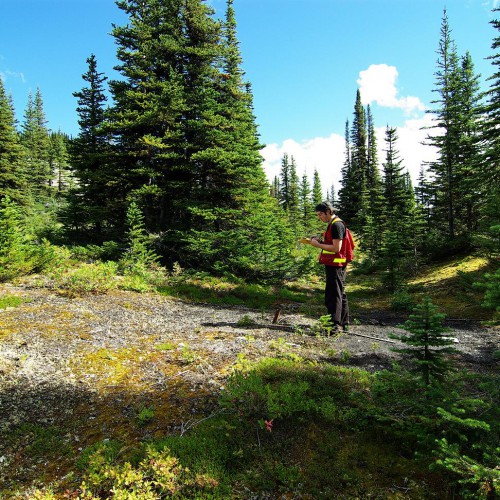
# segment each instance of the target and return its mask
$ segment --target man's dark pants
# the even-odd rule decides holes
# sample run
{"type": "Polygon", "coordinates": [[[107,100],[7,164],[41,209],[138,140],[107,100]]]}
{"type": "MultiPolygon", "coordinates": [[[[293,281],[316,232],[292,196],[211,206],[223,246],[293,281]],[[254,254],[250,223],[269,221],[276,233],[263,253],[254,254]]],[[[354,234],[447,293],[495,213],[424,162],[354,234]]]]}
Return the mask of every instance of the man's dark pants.
{"type": "Polygon", "coordinates": [[[347,298],[345,291],[346,267],[329,266],[325,266],[326,279],[325,292],[325,305],[329,314],[331,315],[333,324],[335,324],[344,326],[349,324],[349,311],[347,298]]]}

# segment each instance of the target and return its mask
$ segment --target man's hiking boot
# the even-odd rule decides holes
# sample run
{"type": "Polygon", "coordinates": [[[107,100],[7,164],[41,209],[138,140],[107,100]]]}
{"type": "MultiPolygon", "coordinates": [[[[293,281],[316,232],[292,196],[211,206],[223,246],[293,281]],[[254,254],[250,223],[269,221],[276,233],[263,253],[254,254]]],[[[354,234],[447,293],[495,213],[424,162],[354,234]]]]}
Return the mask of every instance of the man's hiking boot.
{"type": "Polygon", "coordinates": [[[333,336],[338,334],[342,332],[340,325],[334,325],[333,327],[327,330],[326,331],[327,336],[333,336]]]}
{"type": "Polygon", "coordinates": [[[324,330],[327,336],[332,336],[348,332],[349,330],[349,326],[348,324],[344,325],[336,324],[333,327],[327,330],[324,330]]]}

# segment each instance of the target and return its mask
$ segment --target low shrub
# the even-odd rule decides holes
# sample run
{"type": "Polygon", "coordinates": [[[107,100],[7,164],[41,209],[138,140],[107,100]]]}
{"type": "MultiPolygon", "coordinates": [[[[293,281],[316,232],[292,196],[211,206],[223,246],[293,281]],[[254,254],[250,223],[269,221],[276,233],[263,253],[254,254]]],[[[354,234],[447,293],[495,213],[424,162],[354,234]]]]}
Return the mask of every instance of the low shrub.
{"type": "Polygon", "coordinates": [[[12,307],[16,307],[23,303],[25,299],[21,297],[12,295],[5,295],[1,297],[0,298],[0,309],[3,309],[12,307]]]}
{"type": "Polygon", "coordinates": [[[90,293],[97,294],[102,294],[112,289],[117,288],[118,284],[116,277],[118,266],[115,262],[99,262],[91,264],[83,264],[78,267],[63,272],[59,275],[54,276],[54,287],[67,291],[71,295],[78,295],[90,293]]]}

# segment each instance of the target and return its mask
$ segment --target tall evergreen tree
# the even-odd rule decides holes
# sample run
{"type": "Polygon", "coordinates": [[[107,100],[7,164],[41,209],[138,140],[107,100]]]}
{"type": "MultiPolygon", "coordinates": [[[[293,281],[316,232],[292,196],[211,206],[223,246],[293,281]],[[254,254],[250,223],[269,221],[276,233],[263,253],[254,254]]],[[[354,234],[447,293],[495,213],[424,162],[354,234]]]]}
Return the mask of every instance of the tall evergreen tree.
{"type": "Polygon", "coordinates": [[[39,88],[37,88],[34,99],[30,91],[22,125],[21,142],[25,149],[26,153],[25,165],[27,178],[31,189],[36,199],[43,200],[49,195],[49,186],[52,181],[49,162],[49,153],[50,145],[49,136],[41,92],[39,88]]]}
{"type": "Polygon", "coordinates": [[[427,223],[430,224],[430,220],[432,207],[432,192],[430,184],[426,174],[425,166],[421,164],[419,173],[417,186],[415,189],[415,194],[417,203],[422,207],[427,223]]]}
{"type": "Polygon", "coordinates": [[[339,213],[347,213],[347,208],[350,202],[351,184],[352,179],[351,170],[351,154],[350,131],[349,120],[346,120],[345,127],[345,157],[341,172],[341,177],[340,181],[341,187],[338,194],[339,213]]]}
{"type": "Polygon", "coordinates": [[[459,146],[461,134],[460,111],[460,93],[461,77],[459,60],[455,43],[452,38],[446,10],[445,9],[442,20],[439,44],[436,77],[436,87],[434,91],[439,97],[433,101],[437,108],[429,111],[434,114],[436,123],[433,127],[437,132],[433,135],[428,135],[427,144],[437,147],[438,155],[437,160],[429,164],[429,169],[433,176],[433,185],[435,192],[434,223],[437,228],[446,227],[448,238],[454,239],[456,235],[456,208],[459,198],[458,181],[459,159],[459,146]]]}
{"type": "Polygon", "coordinates": [[[366,190],[369,188],[367,176],[368,172],[368,148],[367,121],[366,112],[362,104],[359,88],[357,91],[354,111],[354,115],[351,132],[351,190],[351,206],[346,207],[349,213],[345,215],[355,229],[362,226],[363,220],[360,219],[361,209],[366,207],[366,190]]]}
{"type": "Polygon", "coordinates": [[[302,234],[311,234],[315,227],[315,223],[316,217],[312,200],[312,189],[306,172],[304,170],[299,188],[299,208],[301,227],[300,227],[302,234]]]}
{"type": "Polygon", "coordinates": [[[380,175],[378,167],[378,160],[377,145],[374,122],[371,110],[370,105],[367,105],[366,115],[367,119],[367,171],[366,169],[367,186],[370,191],[380,188],[380,175]]]}
{"type": "Polygon", "coordinates": [[[271,182],[270,191],[271,196],[277,200],[279,200],[280,184],[278,176],[275,176],[272,183],[271,182]]]}
{"type": "Polygon", "coordinates": [[[56,132],[51,132],[49,136],[49,167],[51,174],[51,179],[50,184],[55,183],[56,189],[58,193],[67,192],[72,185],[73,181],[69,166],[69,158],[67,145],[69,141],[69,137],[60,131],[56,132]]]}
{"type": "MultiPolygon", "coordinates": [[[[488,58],[493,66],[494,73],[487,79],[490,83],[490,86],[486,93],[487,102],[485,106],[486,116],[486,122],[483,131],[483,137],[486,143],[485,160],[483,166],[484,175],[489,185],[496,185],[500,184],[500,140],[498,130],[500,127],[500,19],[494,19],[489,23],[498,31],[498,35],[493,39],[491,47],[495,53],[488,58]]],[[[500,7],[498,7],[492,12],[500,13],[500,7]]]]}
{"type": "Polygon", "coordinates": [[[288,208],[288,214],[292,225],[299,236],[301,233],[300,224],[298,224],[300,215],[300,197],[299,195],[300,191],[299,178],[297,172],[297,166],[294,157],[291,157],[290,174],[291,181],[290,186],[290,198],[288,208]]]}
{"type": "Polygon", "coordinates": [[[291,186],[292,182],[291,173],[291,165],[288,154],[284,152],[281,162],[281,167],[279,177],[279,202],[285,211],[289,206],[291,198],[291,186]]]}
{"type": "MultiPolygon", "coordinates": [[[[207,71],[205,83],[207,90],[193,99],[196,104],[204,101],[202,127],[195,136],[203,141],[196,141],[195,148],[200,151],[192,157],[201,164],[203,172],[215,172],[209,190],[203,188],[210,220],[214,215],[226,222],[207,226],[207,218],[191,235],[191,243],[205,230],[202,236],[212,242],[210,248],[216,251],[213,267],[217,269],[227,268],[251,279],[283,279],[287,266],[291,266],[291,253],[295,240],[287,232],[288,224],[282,213],[276,213],[277,205],[269,195],[260,152],[261,146],[259,141],[253,108],[253,98],[250,84],[243,79],[242,61],[236,31],[236,20],[232,0],[228,0],[220,38],[216,31],[210,41],[214,56],[221,54],[221,65],[214,64],[215,71],[207,71]],[[225,246],[220,243],[220,230],[232,235],[225,246]],[[240,238],[249,238],[244,244],[240,238]]],[[[295,163],[292,158],[289,208],[296,216],[298,204],[298,182],[295,163]]],[[[192,211],[199,214],[199,207],[194,206],[192,211]]],[[[206,47],[200,52],[203,56],[206,52],[206,47]]],[[[201,84],[196,86],[198,92],[201,88],[201,84]]]]}
{"type": "Polygon", "coordinates": [[[396,128],[387,127],[385,136],[386,148],[386,158],[383,164],[383,177],[385,208],[384,212],[387,214],[393,211],[403,211],[407,195],[407,191],[405,183],[402,160],[399,155],[397,144],[398,137],[396,128]]]}
{"type": "MultiPolygon", "coordinates": [[[[121,0],[116,4],[130,16],[129,24],[112,30],[118,44],[119,69],[123,79],[109,82],[115,103],[109,114],[110,128],[117,151],[115,176],[120,179],[125,196],[136,200],[145,216],[145,223],[148,230],[162,233],[163,255],[170,260],[179,258],[183,264],[256,277],[271,272],[267,266],[279,266],[274,255],[261,256],[260,252],[278,251],[257,238],[255,232],[275,209],[263,168],[250,88],[243,78],[232,0],[228,2],[225,21],[216,20],[212,9],[202,0],[121,0]],[[243,244],[242,237],[250,239],[243,244]]],[[[287,256],[288,244],[282,241],[280,258],[287,256]]],[[[268,228],[265,235],[268,242],[281,238],[285,230],[271,239],[268,228]]],[[[283,220],[278,217],[276,224],[280,225],[283,220]]]]}
{"type": "Polygon", "coordinates": [[[324,198],[323,193],[321,182],[318,171],[315,168],[313,175],[312,199],[312,202],[314,206],[315,206],[322,202],[324,198]]]}
{"type": "MultiPolygon", "coordinates": [[[[482,129],[482,135],[484,143],[484,156],[478,181],[485,187],[484,196],[485,202],[482,208],[481,232],[487,237],[486,245],[494,249],[497,254],[500,250],[500,139],[498,131],[500,127],[500,19],[492,19],[491,24],[498,32],[491,45],[494,52],[489,58],[493,66],[493,73],[488,79],[490,86],[486,94],[487,102],[485,108],[485,122],[482,129]]],[[[500,6],[493,10],[499,14],[500,6]]]]}
{"type": "Polygon", "coordinates": [[[0,78],[0,199],[7,196],[15,202],[21,202],[24,198],[23,190],[26,182],[23,171],[23,163],[24,159],[23,150],[20,144],[19,137],[16,129],[15,116],[12,100],[6,94],[2,78],[0,78]]]}
{"type": "Polygon", "coordinates": [[[74,174],[78,181],[77,185],[70,195],[70,206],[67,217],[67,225],[78,231],[79,235],[90,241],[99,242],[110,236],[109,232],[116,218],[114,211],[114,200],[116,196],[117,180],[110,170],[110,146],[106,129],[105,106],[107,100],[104,84],[108,78],[97,70],[97,61],[95,55],[91,54],[87,59],[88,69],[82,76],[87,85],[79,91],[72,94],[78,99],[77,113],[79,117],[78,121],[80,129],[77,137],[70,141],[69,147],[70,159],[74,174]]]}
{"type": "MultiPolygon", "coordinates": [[[[430,111],[436,116],[436,134],[428,136],[428,144],[437,147],[438,157],[436,161],[430,163],[430,170],[434,177],[433,184],[435,190],[434,224],[438,228],[448,228],[442,233],[451,241],[460,235],[459,248],[464,249],[464,240],[471,240],[471,231],[477,226],[479,202],[482,198],[481,187],[477,174],[479,167],[479,123],[480,101],[478,77],[474,73],[474,67],[469,53],[460,59],[453,39],[445,10],[443,15],[439,45],[435,89],[439,98],[432,102],[437,108],[430,111]]],[[[442,241],[447,248],[455,248],[446,239],[442,241]]]]}
{"type": "Polygon", "coordinates": [[[396,291],[402,284],[405,278],[416,266],[416,246],[419,241],[419,221],[415,201],[415,195],[409,174],[403,172],[403,168],[397,147],[397,132],[396,128],[386,127],[386,159],[383,165],[384,199],[383,218],[379,220],[382,232],[380,255],[386,267],[385,283],[391,291],[396,291]]]}
{"type": "MultiPolygon", "coordinates": [[[[190,199],[196,184],[190,158],[193,153],[189,140],[196,134],[193,128],[195,120],[201,118],[199,113],[195,115],[196,104],[191,96],[188,103],[188,84],[193,89],[200,84],[201,73],[210,67],[214,57],[207,46],[204,55],[199,55],[200,47],[190,47],[191,43],[204,47],[202,37],[207,31],[201,25],[195,41],[190,39],[186,18],[191,2],[150,0],[123,0],[116,3],[129,17],[129,23],[124,26],[115,26],[112,33],[118,46],[117,55],[120,63],[116,68],[123,78],[109,82],[115,105],[109,111],[109,130],[113,137],[116,155],[109,169],[112,177],[120,181],[114,195],[117,205],[117,216],[121,213],[123,219],[114,221],[116,225],[124,227],[127,197],[134,193],[134,197],[140,200],[147,226],[152,229],[165,229],[172,224],[188,226],[185,200],[190,199]]],[[[198,96],[205,87],[197,91],[198,96]]]]}
{"type": "Polygon", "coordinates": [[[335,186],[331,184],[330,188],[327,193],[327,200],[329,200],[335,208],[336,204],[336,195],[335,186]]]}
{"type": "Polygon", "coordinates": [[[367,138],[368,142],[367,149],[367,187],[369,198],[369,209],[372,216],[376,219],[380,217],[382,213],[383,198],[382,193],[383,187],[379,167],[378,156],[378,152],[374,121],[369,104],[367,107],[367,138]]]}
{"type": "Polygon", "coordinates": [[[460,201],[456,206],[456,225],[459,232],[469,234],[477,229],[479,218],[479,209],[485,198],[485,187],[480,179],[481,163],[480,140],[480,119],[482,107],[480,101],[481,96],[480,91],[479,75],[475,75],[474,66],[471,55],[467,52],[461,59],[459,70],[458,109],[459,135],[458,139],[457,178],[456,184],[457,196],[460,201]]]}
{"type": "Polygon", "coordinates": [[[342,172],[341,189],[339,193],[339,199],[343,216],[352,226],[355,231],[362,228],[369,207],[368,190],[368,148],[367,119],[366,112],[362,104],[360,92],[358,88],[356,95],[356,99],[354,109],[354,116],[350,132],[346,129],[346,158],[342,172]]]}

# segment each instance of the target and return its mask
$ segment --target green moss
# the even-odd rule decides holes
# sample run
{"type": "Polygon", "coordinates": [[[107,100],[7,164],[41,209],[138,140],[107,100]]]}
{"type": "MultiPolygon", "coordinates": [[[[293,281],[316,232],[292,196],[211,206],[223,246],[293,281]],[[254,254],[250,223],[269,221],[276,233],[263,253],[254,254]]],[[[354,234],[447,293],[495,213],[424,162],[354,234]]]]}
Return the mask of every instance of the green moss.
{"type": "Polygon", "coordinates": [[[4,295],[0,297],[0,309],[4,309],[9,308],[16,307],[20,305],[25,302],[27,302],[25,298],[14,295],[4,295]]]}
{"type": "Polygon", "coordinates": [[[156,344],[154,347],[154,348],[160,351],[168,351],[172,350],[176,348],[176,344],[175,344],[171,342],[169,342],[165,343],[156,344]]]}

